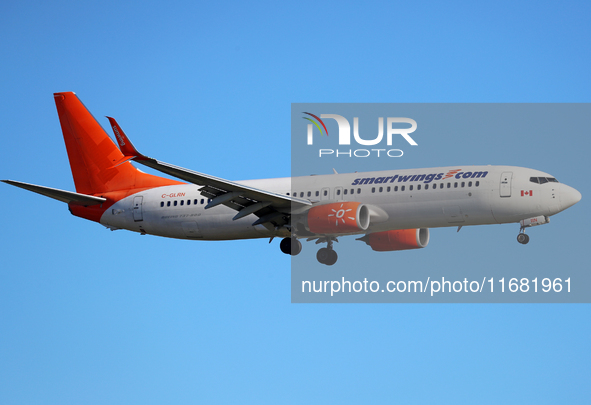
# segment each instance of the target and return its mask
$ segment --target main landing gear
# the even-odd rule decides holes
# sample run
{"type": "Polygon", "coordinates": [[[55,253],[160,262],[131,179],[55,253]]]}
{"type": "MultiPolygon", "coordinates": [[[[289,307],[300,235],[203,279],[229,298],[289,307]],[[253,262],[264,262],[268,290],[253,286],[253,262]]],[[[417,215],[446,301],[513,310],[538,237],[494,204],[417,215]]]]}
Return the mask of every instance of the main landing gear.
{"type": "Polygon", "coordinates": [[[316,242],[316,244],[322,243],[326,242],[328,247],[319,249],[317,253],[317,260],[322,264],[330,266],[334,265],[338,259],[338,255],[333,249],[333,241],[339,242],[336,238],[332,237],[325,237],[319,238],[316,242]]]}
{"type": "Polygon", "coordinates": [[[322,248],[318,250],[317,255],[317,260],[322,264],[324,264],[330,266],[335,264],[338,259],[338,256],[336,252],[331,248],[322,248]]]}
{"type": "MultiPolygon", "coordinates": [[[[327,247],[319,249],[316,256],[318,261],[322,264],[330,266],[335,264],[338,259],[338,256],[336,252],[333,248],[333,241],[339,242],[335,237],[323,237],[316,240],[316,244],[323,243],[327,243],[327,247]]],[[[296,238],[289,237],[281,240],[280,244],[280,248],[283,253],[294,256],[300,253],[302,249],[302,243],[296,238]]],[[[312,238],[307,240],[309,241],[317,238],[312,238]]]]}
{"type": "Polygon", "coordinates": [[[292,255],[293,256],[297,255],[301,252],[302,248],[302,244],[297,238],[293,238],[289,237],[291,238],[285,238],[281,240],[280,244],[280,248],[283,253],[292,255]]]}

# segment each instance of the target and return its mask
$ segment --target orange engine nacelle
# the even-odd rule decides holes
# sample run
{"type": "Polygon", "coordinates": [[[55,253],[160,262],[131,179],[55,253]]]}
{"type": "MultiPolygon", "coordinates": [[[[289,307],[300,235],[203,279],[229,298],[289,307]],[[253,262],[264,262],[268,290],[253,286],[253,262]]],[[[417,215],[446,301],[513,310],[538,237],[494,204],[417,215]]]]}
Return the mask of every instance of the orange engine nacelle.
{"type": "Polygon", "coordinates": [[[344,202],[340,203],[334,203],[317,206],[310,209],[307,214],[307,219],[308,229],[312,232],[318,234],[343,234],[364,231],[368,228],[370,221],[369,209],[364,205],[358,202],[344,202]]]}
{"type": "Polygon", "coordinates": [[[371,233],[359,239],[366,242],[374,251],[390,251],[405,250],[423,248],[427,246],[429,242],[429,228],[421,228],[415,229],[395,230],[371,233]]]}

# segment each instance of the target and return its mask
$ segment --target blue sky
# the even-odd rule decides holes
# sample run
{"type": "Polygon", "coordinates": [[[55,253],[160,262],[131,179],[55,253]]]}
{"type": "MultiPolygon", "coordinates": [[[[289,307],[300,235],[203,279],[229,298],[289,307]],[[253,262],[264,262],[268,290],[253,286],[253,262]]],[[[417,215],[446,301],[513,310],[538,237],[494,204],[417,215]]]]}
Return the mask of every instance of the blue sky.
{"type": "MultiPolygon", "coordinates": [[[[70,216],[64,204],[2,184],[0,206],[4,216],[0,245],[0,402],[8,404],[181,403],[209,402],[222,403],[394,403],[588,403],[590,359],[589,305],[296,305],[290,303],[290,260],[279,252],[277,241],[197,242],[164,239],[116,231],[70,216]]],[[[590,102],[589,4],[582,2],[498,2],[487,4],[468,2],[299,2],[295,3],[181,2],[22,2],[0,5],[1,117],[0,177],[74,190],[52,93],[74,90],[105,127],[104,115],[115,116],[139,149],[164,161],[230,179],[290,176],[290,103],[295,102],[590,102]]],[[[432,165],[491,163],[520,165],[542,169],[582,191],[583,201],[535,231],[525,252],[515,241],[515,226],[478,227],[456,235],[454,230],[436,230],[429,247],[419,252],[421,264],[438,268],[475,265],[587,266],[585,220],[588,193],[588,133],[542,138],[527,133],[530,148],[483,148],[478,139],[454,143],[434,156],[432,165]],[[462,238],[461,258],[446,256],[458,239],[462,238]]],[[[392,258],[401,264],[416,257],[404,252],[392,258]]],[[[415,168],[421,159],[400,162],[415,168]]]]}

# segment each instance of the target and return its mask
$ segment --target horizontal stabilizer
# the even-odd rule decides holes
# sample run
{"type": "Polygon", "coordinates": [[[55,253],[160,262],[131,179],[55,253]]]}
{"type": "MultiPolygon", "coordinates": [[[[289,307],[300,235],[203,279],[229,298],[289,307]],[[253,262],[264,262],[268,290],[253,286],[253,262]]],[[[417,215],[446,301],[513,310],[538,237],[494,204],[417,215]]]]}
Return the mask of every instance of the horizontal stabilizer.
{"type": "Polygon", "coordinates": [[[95,205],[103,203],[107,198],[98,197],[52,188],[21,182],[9,180],[1,180],[2,182],[34,192],[60,201],[68,203],[74,202],[83,205],[95,205]]]}

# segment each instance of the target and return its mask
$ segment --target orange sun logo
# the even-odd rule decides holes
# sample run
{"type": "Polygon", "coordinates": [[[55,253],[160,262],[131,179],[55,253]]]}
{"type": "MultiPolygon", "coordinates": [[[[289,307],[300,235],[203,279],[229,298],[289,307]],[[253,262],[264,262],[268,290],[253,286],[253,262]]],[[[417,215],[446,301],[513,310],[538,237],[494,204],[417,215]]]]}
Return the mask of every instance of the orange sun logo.
{"type": "MultiPolygon", "coordinates": [[[[352,210],[353,209],[346,209],[348,210],[342,209],[343,205],[342,203],[339,210],[331,209],[335,213],[327,215],[330,217],[336,217],[335,224],[335,226],[338,226],[339,222],[339,218],[343,223],[345,223],[345,219],[343,218],[346,214],[348,212],[352,210]]],[[[354,221],[356,219],[353,217],[346,217],[354,221]]]]}

